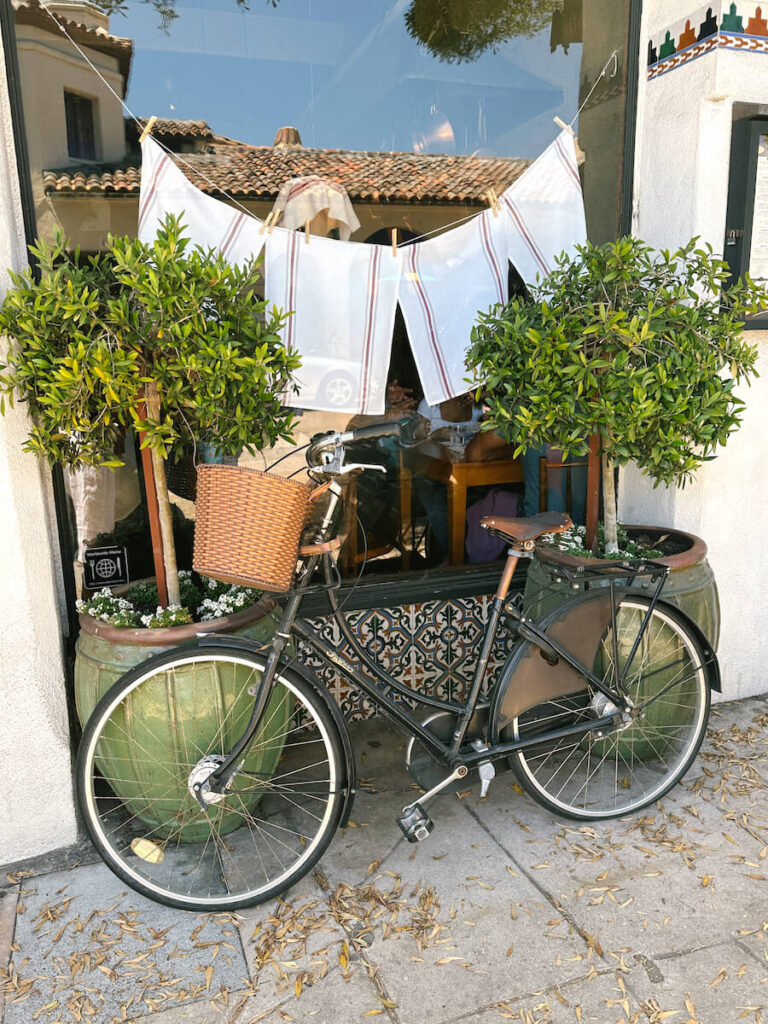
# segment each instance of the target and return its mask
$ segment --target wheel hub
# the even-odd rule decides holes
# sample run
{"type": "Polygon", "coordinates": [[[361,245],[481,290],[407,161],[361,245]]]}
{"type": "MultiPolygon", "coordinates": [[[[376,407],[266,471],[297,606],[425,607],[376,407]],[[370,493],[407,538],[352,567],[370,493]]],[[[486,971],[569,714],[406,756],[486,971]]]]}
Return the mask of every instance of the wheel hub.
{"type": "Polygon", "coordinates": [[[220,803],[226,796],[226,792],[217,792],[211,788],[209,780],[211,776],[220,766],[225,761],[222,755],[206,755],[195,765],[190,773],[187,784],[189,792],[205,811],[209,805],[220,803]]]}

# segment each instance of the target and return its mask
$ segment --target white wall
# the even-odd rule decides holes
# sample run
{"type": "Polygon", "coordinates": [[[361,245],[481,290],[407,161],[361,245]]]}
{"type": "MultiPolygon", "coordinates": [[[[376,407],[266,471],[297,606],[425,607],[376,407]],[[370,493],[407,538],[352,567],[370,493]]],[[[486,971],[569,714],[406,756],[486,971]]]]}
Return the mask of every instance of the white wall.
{"type": "MultiPolygon", "coordinates": [[[[673,248],[697,234],[721,254],[726,223],[732,113],[734,102],[768,102],[768,54],[745,54],[724,50],[714,51],[647,83],[645,79],[645,53],[650,34],[690,14],[696,3],[689,0],[645,0],[641,36],[641,76],[639,92],[633,232],[657,247],[673,248]]],[[[768,504],[768,332],[750,332],[746,339],[759,347],[759,380],[740,393],[747,403],[743,424],[715,460],[699,469],[694,483],[683,489],[656,488],[633,467],[621,471],[619,513],[624,522],[670,525],[696,533],[705,540],[719,588],[722,618],[719,654],[723,676],[723,700],[768,692],[768,635],[763,608],[764,582],[768,575],[768,547],[760,538],[768,504]]]]}
{"type": "MultiPolygon", "coordinates": [[[[30,771],[12,771],[0,789],[0,864],[34,855],[73,842],[77,832],[72,791],[72,776],[62,654],[62,631],[57,602],[54,560],[51,544],[48,470],[20,449],[29,427],[24,406],[17,406],[0,419],[0,608],[3,612],[0,639],[0,749],[9,768],[21,757],[30,771]]],[[[3,52],[0,42],[0,131],[5,144],[0,150],[0,297],[10,284],[6,268],[20,269],[25,265],[24,238],[3,52]]]]}

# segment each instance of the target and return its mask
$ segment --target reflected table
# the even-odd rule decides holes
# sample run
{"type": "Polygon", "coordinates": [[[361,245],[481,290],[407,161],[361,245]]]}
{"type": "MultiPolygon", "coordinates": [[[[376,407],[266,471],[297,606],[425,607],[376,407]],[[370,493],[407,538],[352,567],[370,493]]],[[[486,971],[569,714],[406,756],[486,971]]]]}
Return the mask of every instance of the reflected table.
{"type": "MultiPolygon", "coordinates": [[[[463,565],[466,521],[467,488],[475,486],[523,482],[522,461],[515,459],[502,459],[482,462],[466,461],[462,455],[447,445],[427,440],[417,447],[401,450],[400,465],[400,503],[401,537],[405,538],[407,529],[412,526],[412,475],[418,473],[446,484],[447,512],[450,549],[449,556],[451,565],[463,565]]],[[[403,539],[402,564],[404,570],[410,568],[412,550],[403,539]]]]}

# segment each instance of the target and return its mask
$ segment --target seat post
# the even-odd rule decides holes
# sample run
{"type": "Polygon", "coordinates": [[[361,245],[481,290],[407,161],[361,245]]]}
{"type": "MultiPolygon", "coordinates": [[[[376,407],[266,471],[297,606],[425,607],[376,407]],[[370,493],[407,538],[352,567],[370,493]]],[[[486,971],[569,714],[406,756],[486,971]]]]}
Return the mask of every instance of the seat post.
{"type": "Polygon", "coordinates": [[[502,602],[506,599],[511,583],[518,561],[518,556],[509,548],[503,571],[496,592],[495,597],[502,602]]]}

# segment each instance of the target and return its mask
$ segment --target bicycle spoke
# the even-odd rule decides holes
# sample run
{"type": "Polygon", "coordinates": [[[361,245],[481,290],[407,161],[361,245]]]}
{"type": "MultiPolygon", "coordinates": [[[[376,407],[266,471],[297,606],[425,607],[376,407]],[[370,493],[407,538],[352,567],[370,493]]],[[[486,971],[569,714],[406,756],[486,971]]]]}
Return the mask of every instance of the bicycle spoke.
{"type": "Polygon", "coordinates": [[[538,738],[535,747],[521,748],[514,757],[527,787],[549,805],[574,817],[595,818],[620,815],[650,803],[664,793],[684,773],[699,744],[705,727],[708,702],[707,669],[701,658],[699,644],[676,618],[656,607],[638,645],[634,641],[648,613],[647,599],[623,598],[617,613],[617,640],[615,645],[609,628],[598,650],[593,673],[605,682],[619,677],[624,669],[624,660],[634,648],[634,656],[623,686],[638,716],[627,722],[616,721],[617,728],[585,733],[568,741],[547,741],[547,730],[598,718],[601,698],[588,690],[568,698],[556,697],[523,713],[515,722],[515,735],[538,738]]]}
{"type": "Polygon", "coordinates": [[[159,667],[126,684],[124,695],[104,707],[92,738],[86,736],[77,778],[90,832],[108,863],[141,892],[173,905],[224,909],[256,902],[280,891],[306,871],[335,830],[345,789],[338,756],[330,738],[336,728],[328,712],[306,683],[277,682],[254,738],[242,753],[242,762],[218,800],[203,810],[188,789],[190,774],[212,756],[225,756],[249,724],[253,698],[244,698],[245,690],[263,671],[248,656],[216,651],[189,658],[165,657],[159,667]]]}

